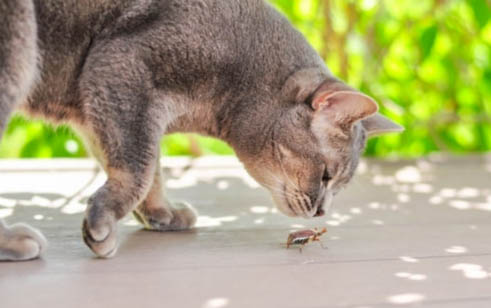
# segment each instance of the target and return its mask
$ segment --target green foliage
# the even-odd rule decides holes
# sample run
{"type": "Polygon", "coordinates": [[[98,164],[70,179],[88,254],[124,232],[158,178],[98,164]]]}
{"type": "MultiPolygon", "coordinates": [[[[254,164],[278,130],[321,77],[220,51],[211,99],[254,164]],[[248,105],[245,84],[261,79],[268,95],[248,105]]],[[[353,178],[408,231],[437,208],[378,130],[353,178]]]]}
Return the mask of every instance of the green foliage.
{"type": "Polygon", "coordinates": [[[42,158],[63,157],[82,157],[87,155],[78,137],[74,135],[68,127],[64,126],[54,127],[43,122],[39,121],[28,121],[19,116],[15,116],[11,120],[0,145],[0,157],[42,158]]]}
{"type": "MultiPolygon", "coordinates": [[[[372,156],[417,156],[435,151],[447,151],[457,153],[491,151],[491,8],[488,0],[312,0],[271,0],[308,39],[324,58],[333,72],[351,85],[379,100],[382,112],[406,127],[404,134],[384,136],[370,141],[366,153],[372,156]]],[[[10,123],[0,147],[0,157],[78,157],[87,155],[78,138],[65,127],[55,129],[40,122],[29,122],[16,116],[10,123]]],[[[204,138],[191,135],[172,135],[163,139],[162,152],[168,155],[182,155],[233,154],[232,150],[223,143],[210,138],[204,138]]]]}
{"type": "Polygon", "coordinates": [[[390,155],[407,156],[417,156],[435,151],[448,151],[458,153],[465,153],[491,150],[491,10],[489,0],[423,0],[419,1],[403,0],[398,1],[388,0],[379,1],[373,0],[322,0],[282,1],[278,0],[274,3],[288,16],[317,48],[335,74],[379,101],[382,112],[406,127],[404,134],[383,136],[370,141],[367,151],[367,155],[384,156],[390,155]],[[319,46],[319,36],[322,40],[319,46]]]}

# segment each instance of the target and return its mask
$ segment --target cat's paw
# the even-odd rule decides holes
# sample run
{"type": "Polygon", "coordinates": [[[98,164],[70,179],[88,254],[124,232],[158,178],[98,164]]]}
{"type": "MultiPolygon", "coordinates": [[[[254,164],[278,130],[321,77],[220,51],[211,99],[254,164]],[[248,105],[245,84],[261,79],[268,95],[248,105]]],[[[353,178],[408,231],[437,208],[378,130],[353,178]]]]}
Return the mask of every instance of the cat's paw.
{"type": "Polygon", "coordinates": [[[16,224],[9,227],[5,226],[0,230],[0,261],[23,261],[32,260],[40,257],[47,247],[47,241],[40,231],[24,224],[16,224]]]}
{"type": "Polygon", "coordinates": [[[172,208],[161,208],[152,210],[144,209],[138,209],[133,212],[138,221],[144,225],[145,229],[153,231],[181,231],[190,229],[195,225],[197,218],[197,213],[192,206],[187,203],[182,202],[174,203],[172,208]]]}
{"type": "Polygon", "coordinates": [[[83,222],[82,229],[83,239],[86,244],[98,257],[105,258],[111,258],[116,254],[118,246],[117,231],[117,221],[114,216],[107,212],[98,210],[93,207],[88,210],[86,217],[83,222]]]}

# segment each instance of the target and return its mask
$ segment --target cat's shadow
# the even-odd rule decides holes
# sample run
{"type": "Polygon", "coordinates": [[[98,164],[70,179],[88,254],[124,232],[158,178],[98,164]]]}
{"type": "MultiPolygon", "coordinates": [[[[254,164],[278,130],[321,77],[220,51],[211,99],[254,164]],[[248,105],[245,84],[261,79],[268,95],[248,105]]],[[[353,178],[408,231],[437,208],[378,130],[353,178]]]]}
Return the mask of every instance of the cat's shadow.
{"type": "Polygon", "coordinates": [[[199,236],[199,230],[195,228],[184,231],[167,231],[165,232],[146,230],[140,227],[128,232],[122,237],[119,249],[119,255],[124,255],[128,257],[135,256],[140,256],[143,254],[149,254],[153,252],[159,252],[173,249],[177,247],[181,247],[184,245],[189,245],[193,243],[196,243],[199,236]]]}

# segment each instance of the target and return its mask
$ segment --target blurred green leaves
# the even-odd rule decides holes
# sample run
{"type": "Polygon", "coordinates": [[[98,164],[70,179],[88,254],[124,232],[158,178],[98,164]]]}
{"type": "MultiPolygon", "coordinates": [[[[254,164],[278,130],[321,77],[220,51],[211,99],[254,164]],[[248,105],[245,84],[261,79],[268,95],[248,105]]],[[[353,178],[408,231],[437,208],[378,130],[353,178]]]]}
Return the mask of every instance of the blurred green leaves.
{"type": "MultiPolygon", "coordinates": [[[[278,1],[278,6],[287,16],[294,15],[293,23],[301,25],[303,19],[309,19],[310,24],[321,24],[322,44],[317,47],[333,72],[351,85],[376,98],[380,104],[382,112],[406,127],[404,134],[384,136],[370,141],[367,151],[367,155],[384,156],[392,155],[405,156],[417,156],[436,151],[447,151],[457,153],[465,153],[491,150],[491,41],[490,2],[486,0],[423,0],[419,1],[405,0],[394,1],[390,0],[302,0],[313,3],[310,7],[317,7],[321,13],[298,16],[300,9],[284,6],[283,1],[278,1]]],[[[316,42],[317,33],[304,31],[299,27],[310,40],[316,42]]]]}
{"type": "Polygon", "coordinates": [[[489,20],[491,15],[491,11],[489,1],[485,0],[468,0],[468,2],[472,9],[476,19],[481,29],[482,28],[487,24],[489,20]]]}
{"type": "Polygon", "coordinates": [[[0,157],[42,158],[63,157],[82,157],[87,155],[78,137],[74,135],[68,127],[64,126],[54,127],[46,124],[40,121],[28,121],[19,116],[14,116],[11,120],[0,145],[0,157]]]}
{"type": "Polygon", "coordinates": [[[422,54],[422,60],[424,61],[430,54],[432,50],[436,40],[437,34],[438,29],[436,25],[432,25],[423,30],[420,41],[420,43],[422,54]]]}
{"type": "MultiPolygon", "coordinates": [[[[436,151],[447,151],[457,153],[491,151],[491,9],[489,0],[304,0],[300,1],[284,0],[270,0],[272,4],[279,8],[308,39],[324,58],[332,71],[351,85],[376,98],[380,104],[382,112],[406,127],[404,134],[384,136],[370,141],[367,150],[367,155],[378,156],[389,156],[393,155],[413,157],[436,151]]],[[[0,148],[0,157],[77,157],[87,155],[78,138],[65,127],[55,129],[40,122],[28,122],[16,116],[11,122],[0,148]]],[[[223,143],[210,138],[203,138],[192,135],[172,135],[164,138],[162,152],[167,155],[183,155],[232,154],[232,150],[223,143]]]]}

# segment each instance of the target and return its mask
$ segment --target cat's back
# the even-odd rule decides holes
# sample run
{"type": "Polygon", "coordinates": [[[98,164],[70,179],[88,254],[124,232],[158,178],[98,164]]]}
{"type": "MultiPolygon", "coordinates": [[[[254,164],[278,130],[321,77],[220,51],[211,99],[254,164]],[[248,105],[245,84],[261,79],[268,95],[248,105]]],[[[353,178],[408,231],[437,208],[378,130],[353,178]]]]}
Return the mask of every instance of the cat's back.
{"type": "Polygon", "coordinates": [[[244,89],[250,91],[257,84],[266,84],[272,87],[279,87],[290,74],[300,67],[312,67],[320,63],[317,55],[303,38],[284,17],[263,0],[89,0],[85,1],[71,0],[34,0],[38,16],[40,44],[43,56],[42,78],[29,104],[31,111],[46,113],[50,104],[58,104],[53,110],[58,110],[62,104],[73,110],[81,109],[77,98],[78,79],[87,68],[87,58],[109,58],[123,61],[128,58],[127,51],[137,56],[138,64],[148,69],[154,85],[166,89],[179,87],[187,92],[200,86],[207,87],[221,87],[216,92],[244,89]],[[102,51],[108,45],[119,47],[110,49],[110,54],[102,51]],[[122,50],[124,54],[114,54],[113,50],[122,50]]]}
{"type": "Polygon", "coordinates": [[[170,74],[174,77],[171,82],[180,81],[189,85],[198,83],[204,80],[218,80],[224,87],[233,88],[243,82],[271,83],[277,80],[279,84],[299,67],[319,65],[322,61],[300,33],[292,27],[289,21],[266,2],[262,0],[155,0],[151,13],[155,16],[152,27],[145,27],[145,31],[135,35],[138,45],[148,49],[150,66],[155,69],[154,76],[165,84],[170,74]]]}

